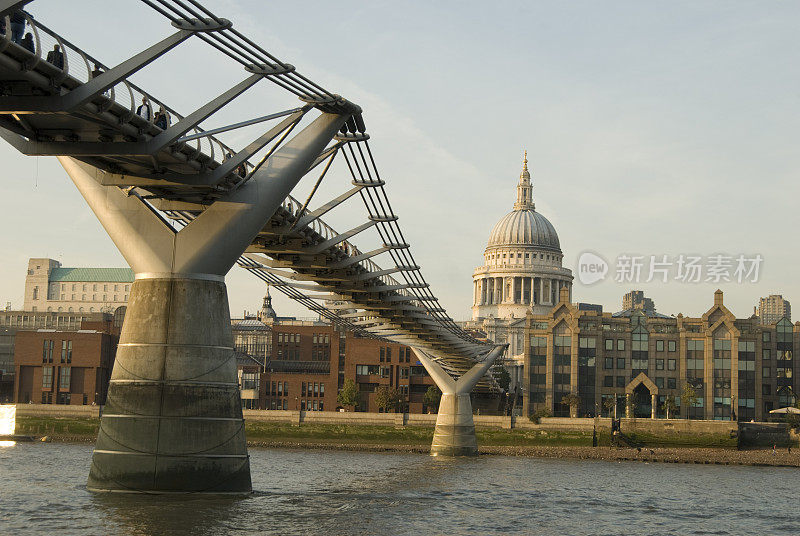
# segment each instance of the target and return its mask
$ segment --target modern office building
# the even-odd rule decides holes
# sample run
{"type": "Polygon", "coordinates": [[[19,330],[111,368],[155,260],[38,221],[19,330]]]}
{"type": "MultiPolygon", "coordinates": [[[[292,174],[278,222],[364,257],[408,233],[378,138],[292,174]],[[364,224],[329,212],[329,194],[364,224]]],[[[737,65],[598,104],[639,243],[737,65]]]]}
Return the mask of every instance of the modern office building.
{"type": "Polygon", "coordinates": [[[608,414],[616,399],[618,415],[630,410],[638,417],[664,417],[663,405],[667,396],[674,396],[679,407],[684,386],[688,384],[698,397],[691,407],[680,407],[673,414],[695,419],[742,420],[764,420],[770,410],[795,404],[796,399],[798,366],[792,352],[800,343],[800,327],[783,318],[770,325],[762,325],[757,317],[737,318],[724,306],[722,291],[716,290],[711,308],[699,317],[669,317],[634,308],[622,314],[612,314],[592,309],[583,309],[569,302],[568,292],[563,290],[560,302],[545,315],[527,315],[525,336],[524,413],[530,415],[537,411],[552,412],[555,416],[608,414]],[[574,410],[563,403],[566,395],[576,395],[580,402],[574,410]]]}
{"type": "Polygon", "coordinates": [[[87,313],[101,312],[112,313],[118,308],[127,304],[130,287],[134,280],[134,274],[130,268],[76,268],[62,267],[60,261],[44,258],[33,258],[29,260],[25,283],[25,289],[23,310],[37,312],[54,312],[87,313]]]}
{"type": "Polygon", "coordinates": [[[475,269],[473,276],[473,296],[472,319],[465,327],[486,332],[487,338],[499,344],[508,343],[509,347],[504,363],[511,373],[513,384],[520,381],[523,369],[525,318],[527,314],[546,314],[559,300],[561,289],[565,289],[571,299],[572,271],[562,266],[563,256],[559,239],[554,227],[548,219],[535,209],[532,184],[526,153],[519,180],[513,210],[502,217],[492,229],[484,254],[484,265],[475,269]]]}
{"type": "Polygon", "coordinates": [[[653,316],[655,313],[655,306],[652,299],[645,297],[644,292],[640,290],[634,290],[625,294],[623,297],[622,307],[623,311],[636,309],[640,309],[644,311],[646,315],[653,316]]]}
{"type": "Polygon", "coordinates": [[[762,324],[768,325],[777,323],[780,319],[784,318],[791,321],[791,306],[788,300],[783,299],[782,295],[768,295],[770,296],[760,298],[757,310],[757,314],[762,324]]]}

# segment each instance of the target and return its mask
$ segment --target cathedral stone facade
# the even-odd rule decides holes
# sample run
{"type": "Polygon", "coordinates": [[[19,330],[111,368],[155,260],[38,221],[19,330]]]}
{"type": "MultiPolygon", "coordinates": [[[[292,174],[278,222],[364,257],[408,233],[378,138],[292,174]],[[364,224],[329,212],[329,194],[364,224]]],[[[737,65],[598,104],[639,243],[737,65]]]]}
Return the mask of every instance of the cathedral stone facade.
{"type": "Polygon", "coordinates": [[[492,230],[484,254],[484,264],[473,272],[473,316],[469,326],[486,332],[489,339],[510,345],[505,364],[512,371],[512,385],[521,380],[524,351],[523,341],[526,314],[547,314],[557,302],[562,288],[571,296],[573,276],[571,270],[562,267],[563,255],[556,230],[547,218],[535,210],[531,177],[525,155],[513,210],[501,218],[492,230]]]}

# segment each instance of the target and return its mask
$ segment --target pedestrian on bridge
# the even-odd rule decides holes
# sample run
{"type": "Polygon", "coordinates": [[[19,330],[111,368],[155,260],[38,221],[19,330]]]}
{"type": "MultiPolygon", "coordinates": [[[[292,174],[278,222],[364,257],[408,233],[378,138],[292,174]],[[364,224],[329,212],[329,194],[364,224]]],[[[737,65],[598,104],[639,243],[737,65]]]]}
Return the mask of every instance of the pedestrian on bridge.
{"type": "Polygon", "coordinates": [[[155,120],[154,121],[155,125],[162,129],[162,130],[166,130],[170,125],[170,117],[169,113],[165,110],[163,106],[159,106],[159,109],[155,116],[155,120]]]}
{"type": "Polygon", "coordinates": [[[142,98],[142,104],[138,107],[136,111],[137,115],[148,121],[152,121],[153,116],[152,112],[152,108],[149,102],[149,100],[146,96],[142,98]]]}
{"type": "Polygon", "coordinates": [[[22,44],[24,31],[25,31],[26,21],[25,14],[20,10],[15,10],[10,16],[10,23],[12,35],[11,38],[12,42],[18,44],[22,44]]]}
{"type": "Polygon", "coordinates": [[[59,45],[57,43],[52,51],[48,52],[46,60],[48,62],[62,70],[64,69],[64,56],[60,49],[59,45]]]}
{"type": "Polygon", "coordinates": [[[36,53],[34,39],[33,41],[33,36],[29,31],[22,40],[20,44],[22,47],[35,54],[36,53]]]}

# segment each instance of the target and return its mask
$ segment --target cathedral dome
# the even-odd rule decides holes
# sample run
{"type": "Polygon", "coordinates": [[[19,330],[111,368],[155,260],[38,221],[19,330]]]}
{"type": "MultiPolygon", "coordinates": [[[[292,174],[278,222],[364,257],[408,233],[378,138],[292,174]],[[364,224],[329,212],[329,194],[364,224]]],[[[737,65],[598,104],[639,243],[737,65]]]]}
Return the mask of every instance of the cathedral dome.
{"type": "Polygon", "coordinates": [[[487,247],[526,246],[552,250],[561,253],[558,235],[549,220],[535,210],[535,205],[533,201],[532,185],[527,163],[527,155],[526,153],[517,189],[517,199],[514,205],[514,210],[499,220],[492,230],[487,247]]]}
{"type": "Polygon", "coordinates": [[[506,214],[494,227],[491,232],[487,247],[518,246],[531,246],[561,252],[558,235],[549,220],[539,213],[532,209],[519,209],[506,214]]]}

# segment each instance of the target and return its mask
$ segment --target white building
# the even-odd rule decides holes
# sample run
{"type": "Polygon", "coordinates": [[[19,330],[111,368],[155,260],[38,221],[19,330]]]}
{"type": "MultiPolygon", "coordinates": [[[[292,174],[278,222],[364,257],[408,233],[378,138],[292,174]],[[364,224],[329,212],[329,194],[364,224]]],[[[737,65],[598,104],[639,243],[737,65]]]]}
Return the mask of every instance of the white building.
{"type": "Polygon", "coordinates": [[[60,261],[44,258],[31,258],[29,262],[26,278],[23,311],[56,312],[106,312],[113,313],[118,307],[127,305],[130,288],[134,280],[134,274],[130,268],[76,268],[62,267],[60,261]]]}
{"type": "Polygon", "coordinates": [[[483,330],[492,341],[510,344],[505,363],[512,374],[512,382],[521,380],[524,351],[523,344],[526,313],[545,314],[558,302],[560,289],[567,288],[571,295],[573,275],[570,270],[562,266],[563,257],[558,236],[551,222],[535,209],[531,179],[527,164],[526,153],[513,210],[501,218],[492,230],[484,254],[484,265],[475,269],[473,276],[473,317],[468,326],[483,330]]]}

